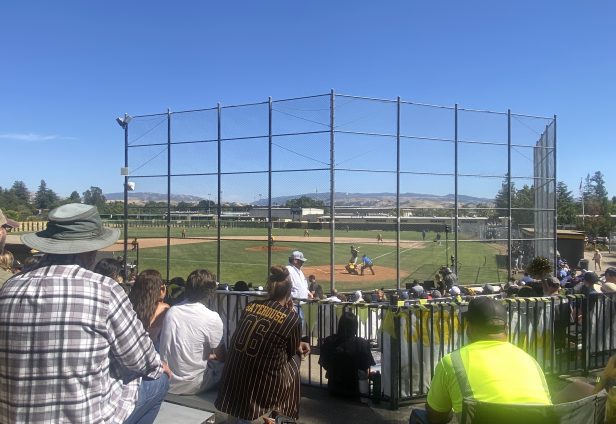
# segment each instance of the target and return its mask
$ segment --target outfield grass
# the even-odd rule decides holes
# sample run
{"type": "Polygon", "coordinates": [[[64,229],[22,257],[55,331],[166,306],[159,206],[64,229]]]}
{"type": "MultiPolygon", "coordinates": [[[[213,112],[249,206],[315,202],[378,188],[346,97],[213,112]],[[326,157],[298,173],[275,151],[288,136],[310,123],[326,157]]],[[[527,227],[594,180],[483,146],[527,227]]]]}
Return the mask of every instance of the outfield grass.
{"type": "MultiPolygon", "coordinates": [[[[394,240],[396,236],[395,228],[392,224],[391,230],[356,230],[352,229],[346,230],[344,225],[337,227],[336,232],[336,237],[347,237],[366,238],[376,240],[377,235],[381,233],[384,238],[394,240]]],[[[245,227],[229,226],[221,228],[221,235],[234,237],[241,236],[267,236],[268,232],[266,226],[258,227],[245,227]]],[[[166,227],[160,226],[158,227],[130,227],[129,232],[129,238],[166,237],[167,233],[166,227]]],[[[217,227],[185,227],[186,237],[216,237],[217,233],[217,227]]],[[[274,228],[271,233],[275,236],[289,236],[301,238],[304,236],[304,230],[296,228],[274,228]]],[[[416,241],[421,241],[422,237],[421,232],[415,231],[402,231],[400,235],[401,240],[416,241]]],[[[329,237],[330,233],[328,229],[320,230],[309,229],[310,237],[329,237]]],[[[182,227],[174,227],[170,227],[170,237],[180,238],[182,233],[182,227]]],[[[459,233],[459,239],[470,240],[475,239],[471,235],[463,233],[459,233]]],[[[426,236],[426,241],[434,240],[436,232],[428,232],[426,236]]],[[[445,234],[441,233],[442,240],[445,241],[445,234]]],[[[453,235],[450,235],[450,239],[453,240],[453,235]]]]}
{"type": "MultiPolygon", "coordinates": [[[[265,245],[265,241],[238,240],[221,240],[220,281],[232,283],[238,280],[244,280],[261,286],[267,277],[267,250],[261,250],[265,245]]],[[[459,242],[459,265],[458,272],[461,284],[473,284],[506,280],[506,271],[497,269],[496,258],[497,248],[491,244],[476,242],[459,242]]],[[[423,280],[432,279],[439,268],[447,263],[449,255],[453,254],[454,244],[450,240],[447,251],[444,239],[440,246],[433,242],[420,243],[410,248],[402,248],[400,254],[401,270],[408,275],[401,283],[415,279],[423,280]]],[[[217,268],[217,241],[210,242],[178,245],[172,245],[170,252],[170,277],[180,276],[185,278],[195,268],[207,268],[216,272],[217,268]]],[[[296,249],[302,250],[309,261],[306,265],[323,267],[329,269],[330,258],[329,243],[302,242],[303,230],[286,230],[284,236],[296,235],[299,241],[289,242],[277,241],[275,246],[288,249],[284,251],[272,251],[272,264],[287,264],[289,252],[296,249]]],[[[375,265],[396,268],[395,246],[384,245],[373,243],[363,243],[360,254],[365,253],[374,259],[375,265]]],[[[140,249],[139,266],[140,270],[151,268],[158,269],[165,275],[166,263],[166,247],[161,247],[140,249]]],[[[336,243],[335,248],[336,265],[343,266],[350,256],[349,243],[336,243]]],[[[336,288],[343,290],[366,288],[358,278],[357,282],[336,281],[336,288]]],[[[371,238],[376,232],[366,231],[338,232],[339,237],[371,238]]],[[[261,235],[238,229],[226,229],[222,236],[261,235]]],[[[421,240],[421,232],[405,232],[403,240],[421,240]]],[[[378,282],[377,287],[396,287],[395,279],[378,282]]],[[[325,281],[321,278],[320,283],[325,287],[329,287],[329,281],[325,281]]],[[[383,232],[384,239],[393,238],[394,235],[383,232]]],[[[129,260],[135,259],[135,253],[129,252],[129,260]]],[[[215,235],[215,230],[211,229],[210,237],[215,235]]],[[[322,235],[311,232],[312,237],[322,235]]],[[[136,236],[131,229],[130,237],[136,236]]],[[[323,236],[329,235],[323,231],[323,236]]]]}

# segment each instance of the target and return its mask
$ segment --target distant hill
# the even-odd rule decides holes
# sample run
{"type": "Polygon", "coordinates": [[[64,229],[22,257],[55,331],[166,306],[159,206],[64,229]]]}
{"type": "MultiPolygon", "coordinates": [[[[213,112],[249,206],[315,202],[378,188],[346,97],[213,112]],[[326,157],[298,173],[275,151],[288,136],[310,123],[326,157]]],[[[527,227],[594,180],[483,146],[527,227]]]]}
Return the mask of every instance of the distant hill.
{"type": "MultiPolygon", "coordinates": [[[[336,192],[336,205],[341,206],[370,207],[394,207],[396,203],[395,193],[384,192],[380,193],[356,193],[336,192]]],[[[436,208],[453,206],[455,199],[454,194],[440,195],[413,193],[401,193],[400,198],[401,207],[413,207],[436,208]]],[[[149,201],[162,202],[167,201],[167,195],[163,193],[141,192],[129,192],[129,203],[143,204],[149,201]]],[[[272,205],[283,205],[289,200],[304,196],[323,201],[325,205],[329,203],[329,193],[305,193],[296,195],[273,197],[272,205]]],[[[459,202],[467,206],[482,204],[493,206],[495,200],[463,195],[459,195],[459,202]]],[[[195,203],[206,199],[197,196],[178,194],[171,194],[171,201],[174,205],[180,202],[195,203]]],[[[112,201],[123,201],[123,193],[110,193],[105,195],[106,199],[112,201]]],[[[267,206],[267,199],[261,199],[257,201],[243,203],[255,206],[267,206]]]]}
{"type": "MultiPolygon", "coordinates": [[[[383,193],[358,193],[336,192],[335,197],[336,205],[345,206],[378,207],[393,207],[396,203],[396,197],[395,193],[382,192],[383,193]]],[[[402,207],[415,207],[436,208],[448,206],[453,206],[455,199],[455,194],[439,195],[412,193],[400,193],[400,203],[402,207]]],[[[309,194],[300,194],[292,196],[281,196],[272,198],[272,204],[283,205],[289,200],[304,196],[323,201],[327,205],[329,202],[329,193],[311,193],[309,194]]],[[[473,205],[481,204],[494,205],[494,199],[489,199],[463,195],[458,195],[459,202],[468,206],[473,205]]],[[[251,204],[257,206],[266,206],[268,203],[266,199],[262,199],[251,204]]]]}
{"type": "MultiPolygon", "coordinates": [[[[128,192],[128,203],[145,203],[150,201],[159,202],[167,202],[167,193],[138,192],[128,192]]],[[[206,200],[204,198],[196,196],[179,194],[171,194],[171,202],[174,203],[184,202],[191,203],[197,203],[202,200],[206,200]]],[[[113,193],[103,194],[108,201],[123,201],[125,195],[121,192],[119,193],[113,193]]]]}

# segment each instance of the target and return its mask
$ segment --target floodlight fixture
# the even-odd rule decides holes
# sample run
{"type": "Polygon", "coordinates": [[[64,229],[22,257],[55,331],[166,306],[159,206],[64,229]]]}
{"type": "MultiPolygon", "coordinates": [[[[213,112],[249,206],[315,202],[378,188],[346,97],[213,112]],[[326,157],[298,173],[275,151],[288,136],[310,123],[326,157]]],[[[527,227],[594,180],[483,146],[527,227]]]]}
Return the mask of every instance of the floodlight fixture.
{"type": "Polygon", "coordinates": [[[126,127],[130,122],[132,119],[131,115],[125,114],[124,117],[120,117],[116,118],[116,122],[123,128],[127,128],[126,127]]]}

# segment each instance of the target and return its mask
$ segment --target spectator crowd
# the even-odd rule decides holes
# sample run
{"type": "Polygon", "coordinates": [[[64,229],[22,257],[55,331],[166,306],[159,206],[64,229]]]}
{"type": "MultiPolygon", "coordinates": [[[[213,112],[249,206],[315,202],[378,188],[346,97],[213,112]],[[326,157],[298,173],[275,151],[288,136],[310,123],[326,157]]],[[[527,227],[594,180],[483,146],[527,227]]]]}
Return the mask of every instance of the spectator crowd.
{"type": "MultiPolygon", "coordinates": [[[[167,392],[187,396],[217,389],[216,407],[230,416],[229,422],[246,423],[261,417],[268,422],[299,418],[300,360],[310,353],[310,342],[302,337],[301,325],[305,318],[299,305],[306,301],[401,304],[412,302],[449,300],[458,302],[480,294],[470,301],[467,319],[470,344],[440,360],[428,395],[426,412],[413,415],[414,422],[441,423],[460,413],[464,396],[495,402],[551,404],[552,400],[539,365],[527,354],[507,342],[506,313],[498,297],[554,296],[569,291],[585,294],[616,292],[616,268],[607,268],[602,277],[588,270],[576,271],[559,259],[557,276],[536,280],[527,274],[504,284],[488,284],[475,288],[461,287],[452,268],[442,267],[432,280],[410,283],[402,290],[326,294],[314,275],[305,276],[301,267],[308,260],[301,251],[293,251],[286,266],[272,266],[265,288],[240,281],[231,286],[217,282],[214,274],[205,269],[195,269],[186,278],[176,277],[165,283],[159,271],[151,269],[126,273],[121,259],[105,258],[96,262],[96,252],[116,242],[119,230],[104,228],[96,207],[71,203],[50,211],[47,230],[22,235],[22,242],[38,253],[22,265],[16,262],[10,252],[3,250],[7,230],[18,225],[0,213],[0,379],[0,422],[25,423],[60,422],[153,423],[167,392]],[[205,305],[218,289],[242,292],[256,290],[266,295],[246,305],[228,344],[224,340],[225,325],[219,314],[205,305]]],[[[340,315],[337,332],[321,341],[320,365],[326,370],[330,394],[359,399],[361,381],[368,378],[375,363],[368,341],[358,336],[358,319],[349,309],[340,315]]],[[[364,254],[363,268],[373,271],[364,254]]],[[[359,252],[351,247],[356,260],[359,252]]]]}

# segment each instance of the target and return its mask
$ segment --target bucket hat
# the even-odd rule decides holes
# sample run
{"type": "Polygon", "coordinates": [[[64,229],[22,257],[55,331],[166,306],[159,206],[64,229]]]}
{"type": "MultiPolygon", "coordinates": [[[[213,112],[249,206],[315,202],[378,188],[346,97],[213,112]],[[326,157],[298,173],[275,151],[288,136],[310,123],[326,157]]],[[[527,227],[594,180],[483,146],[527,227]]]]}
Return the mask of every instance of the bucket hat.
{"type": "Polygon", "coordinates": [[[74,203],[60,206],[50,211],[48,217],[49,221],[45,230],[34,233],[22,234],[21,239],[24,244],[45,253],[58,254],[74,254],[95,251],[111,245],[117,241],[120,233],[118,229],[104,228],[96,206],[74,203]]]}

